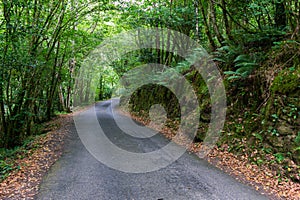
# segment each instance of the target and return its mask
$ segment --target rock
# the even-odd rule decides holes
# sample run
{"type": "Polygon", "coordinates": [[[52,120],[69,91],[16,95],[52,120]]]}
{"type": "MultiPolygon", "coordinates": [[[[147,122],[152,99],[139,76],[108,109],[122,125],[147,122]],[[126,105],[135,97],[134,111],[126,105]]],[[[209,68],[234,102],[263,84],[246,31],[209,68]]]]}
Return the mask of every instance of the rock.
{"type": "Polygon", "coordinates": [[[283,137],[281,137],[273,136],[269,138],[270,143],[271,141],[272,146],[279,148],[280,148],[284,147],[285,143],[284,145],[284,141],[283,137]]]}
{"type": "Polygon", "coordinates": [[[284,123],[280,125],[277,129],[281,136],[282,135],[292,135],[294,132],[292,128],[293,127],[285,123],[284,123]]]}
{"type": "Polygon", "coordinates": [[[296,151],[292,152],[292,155],[293,159],[297,165],[300,165],[300,150],[294,150],[296,151]]]}

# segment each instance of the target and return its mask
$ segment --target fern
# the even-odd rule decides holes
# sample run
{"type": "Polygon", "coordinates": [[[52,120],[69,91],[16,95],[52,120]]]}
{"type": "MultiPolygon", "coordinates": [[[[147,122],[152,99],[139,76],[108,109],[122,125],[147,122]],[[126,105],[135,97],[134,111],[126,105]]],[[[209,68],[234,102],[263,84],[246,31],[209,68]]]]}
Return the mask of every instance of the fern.
{"type": "Polygon", "coordinates": [[[250,60],[250,56],[245,54],[237,56],[235,60],[234,59],[234,63],[248,62],[250,60]]]}
{"type": "Polygon", "coordinates": [[[237,57],[237,55],[241,54],[242,50],[242,49],[240,46],[226,45],[217,49],[217,51],[213,53],[214,55],[214,56],[213,60],[216,61],[220,62],[224,68],[227,68],[233,64],[233,59],[237,57]]]}
{"type": "Polygon", "coordinates": [[[242,67],[254,68],[258,66],[258,64],[257,63],[243,62],[241,63],[235,64],[235,68],[242,67]]]}
{"type": "Polygon", "coordinates": [[[215,61],[226,63],[226,61],[224,59],[215,57],[215,58],[212,59],[215,61]]]}
{"type": "Polygon", "coordinates": [[[224,72],[224,74],[229,75],[227,79],[229,80],[236,79],[244,79],[248,77],[255,69],[259,65],[255,62],[253,62],[250,56],[245,54],[243,54],[238,56],[237,56],[234,61],[234,68],[236,68],[236,71],[228,71],[224,72]]]}
{"type": "Polygon", "coordinates": [[[237,73],[233,71],[227,71],[225,72],[224,73],[224,74],[229,75],[236,75],[237,73]]]}
{"type": "Polygon", "coordinates": [[[231,76],[227,78],[227,80],[240,79],[242,77],[239,75],[233,75],[235,76],[231,76]]]}

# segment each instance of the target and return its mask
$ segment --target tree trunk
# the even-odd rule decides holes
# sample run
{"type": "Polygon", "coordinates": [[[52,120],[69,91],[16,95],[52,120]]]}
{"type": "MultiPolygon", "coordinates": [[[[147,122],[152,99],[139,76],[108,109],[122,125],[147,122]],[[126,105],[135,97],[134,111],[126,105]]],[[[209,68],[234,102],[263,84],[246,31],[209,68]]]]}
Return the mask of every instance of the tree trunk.
{"type": "Polygon", "coordinates": [[[59,97],[60,103],[62,110],[62,111],[66,111],[65,103],[63,91],[62,85],[60,85],[59,88],[59,97]]]}
{"type": "Polygon", "coordinates": [[[231,30],[229,22],[227,15],[228,15],[228,12],[226,8],[226,4],[225,0],[223,0],[221,1],[222,5],[222,10],[225,28],[228,39],[234,41],[234,39],[231,34],[231,30]]]}
{"type": "Polygon", "coordinates": [[[99,90],[99,100],[103,100],[103,77],[104,76],[100,75],[99,90]]]}
{"type": "Polygon", "coordinates": [[[275,14],[274,19],[276,28],[282,29],[286,27],[287,25],[286,21],[287,17],[286,14],[284,1],[277,1],[275,4],[275,14]]]}
{"type": "Polygon", "coordinates": [[[216,10],[215,9],[215,4],[213,0],[210,0],[210,5],[212,24],[218,40],[220,44],[222,44],[224,40],[224,39],[219,30],[217,22],[216,10]]]}
{"type": "Polygon", "coordinates": [[[201,13],[202,11],[203,20],[205,27],[205,31],[210,44],[213,51],[217,48],[217,47],[213,39],[210,29],[207,19],[207,17],[205,11],[204,5],[201,3],[200,2],[201,13]]]}

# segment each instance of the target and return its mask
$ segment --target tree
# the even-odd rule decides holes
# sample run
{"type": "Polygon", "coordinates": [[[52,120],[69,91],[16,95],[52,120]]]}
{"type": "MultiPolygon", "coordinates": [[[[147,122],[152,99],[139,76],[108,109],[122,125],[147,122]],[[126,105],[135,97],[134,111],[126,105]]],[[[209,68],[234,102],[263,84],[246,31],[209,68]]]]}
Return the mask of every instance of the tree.
{"type": "MultiPolygon", "coordinates": [[[[60,102],[58,97],[64,93],[59,93],[60,89],[64,91],[62,83],[64,81],[68,82],[73,78],[69,77],[63,81],[64,73],[72,73],[72,70],[66,71],[70,59],[75,55],[70,53],[75,49],[83,49],[83,43],[78,43],[70,48],[73,38],[77,37],[76,32],[72,27],[77,23],[85,16],[97,10],[101,10],[105,9],[106,4],[95,1],[76,2],[76,7],[72,7],[72,1],[62,0],[50,1],[52,2],[34,0],[8,1],[5,0],[1,2],[1,29],[0,33],[1,45],[0,86],[1,136],[1,142],[0,146],[9,147],[19,144],[26,137],[31,134],[35,123],[39,123],[50,119],[60,102]]],[[[70,93],[71,84],[67,90],[70,93]]],[[[75,53],[85,53],[83,51],[75,53]]]]}

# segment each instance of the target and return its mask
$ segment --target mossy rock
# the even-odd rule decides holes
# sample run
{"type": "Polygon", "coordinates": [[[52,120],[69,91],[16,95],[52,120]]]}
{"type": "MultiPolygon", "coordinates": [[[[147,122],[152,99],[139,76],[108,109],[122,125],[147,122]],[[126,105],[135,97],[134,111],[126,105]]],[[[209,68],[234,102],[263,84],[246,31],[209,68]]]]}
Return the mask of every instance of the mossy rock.
{"type": "Polygon", "coordinates": [[[279,126],[278,126],[277,130],[279,131],[280,135],[286,136],[287,135],[293,135],[294,131],[293,128],[294,127],[290,125],[286,122],[284,121],[283,120],[279,126]]]}
{"type": "Polygon", "coordinates": [[[275,136],[271,136],[267,137],[267,139],[272,145],[275,149],[283,151],[282,150],[285,144],[284,139],[283,137],[275,136]]]}
{"type": "Polygon", "coordinates": [[[297,68],[299,69],[291,68],[282,70],[275,78],[272,85],[271,90],[272,92],[277,93],[286,94],[294,92],[298,90],[299,92],[300,88],[300,67],[297,68]]]}
{"type": "Polygon", "coordinates": [[[292,154],[293,160],[297,163],[295,164],[300,165],[300,147],[297,147],[299,148],[295,148],[292,152],[292,154]]]}

